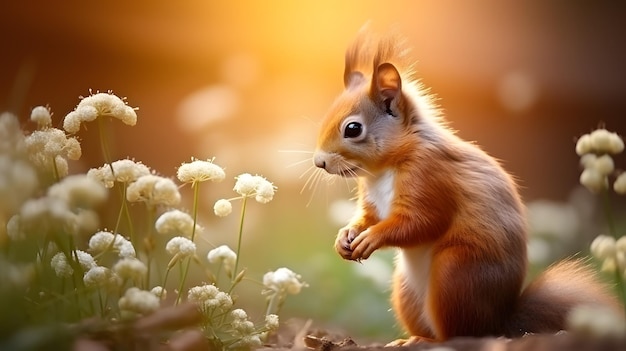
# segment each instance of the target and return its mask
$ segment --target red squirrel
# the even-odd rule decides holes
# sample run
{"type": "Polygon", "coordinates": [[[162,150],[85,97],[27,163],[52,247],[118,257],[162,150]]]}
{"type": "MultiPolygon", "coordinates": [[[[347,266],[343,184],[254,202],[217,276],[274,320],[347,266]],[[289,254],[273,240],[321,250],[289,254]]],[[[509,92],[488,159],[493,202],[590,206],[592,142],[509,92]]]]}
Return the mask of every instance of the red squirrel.
{"type": "Polygon", "coordinates": [[[413,75],[403,42],[393,35],[374,42],[370,30],[363,29],[347,51],[345,57],[344,90],[335,100],[322,123],[313,160],[315,165],[334,175],[358,178],[358,210],[348,225],[339,230],[334,247],[344,260],[365,260],[376,250],[387,247],[399,248],[392,283],[391,304],[399,322],[410,335],[410,339],[398,340],[392,345],[400,345],[422,341],[441,341],[458,336],[518,336],[528,333],[554,332],[564,329],[568,312],[577,305],[594,304],[618,308],[619,303],[583,260],[569,259],[554,265],[523,289],[527,266],[527,229],[525,209],[514,181],[498,162],[476,145],[463,140],[447,127],[432,100],[413,75]]]}

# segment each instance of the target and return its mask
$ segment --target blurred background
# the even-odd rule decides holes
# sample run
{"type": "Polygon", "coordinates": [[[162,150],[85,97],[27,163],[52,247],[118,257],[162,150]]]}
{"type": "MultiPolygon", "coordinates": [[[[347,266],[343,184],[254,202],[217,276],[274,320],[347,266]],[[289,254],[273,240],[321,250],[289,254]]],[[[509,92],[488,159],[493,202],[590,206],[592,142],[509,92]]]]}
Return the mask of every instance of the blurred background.
{"type": "MultiPolygon", "coordinates": [[[[331,249],[335,234],[350,215],[351,184],[340,181],[304,189],[319,120],[342,87],[343,52],[361,26],[369,20],[374,31],[383,32],[393,27],[405,36],[412,47],[419,78],[436,94],[448,120],[464,139],[477,142],[518,178],[523,196],[530,208],[531,226],[538,239],[531,241],[530,259],[539,265],[584,249],[601,228],[595,198],[578,187],[579,168],[574,146],[577,137],[602,125],[621,134],[626,132],[626,6],[620,2],[544,1],[282,1],[185,1],[171,2],[114,0],[103,2],[67,1],[4,1],[0,6],[0,109],[17,113],[25,122],[31,109],[39,104],[51,107],[56,125],[91,91],[112,91],[139,109],[136,127],[114,124],[114,158],[133,158],[148,165],[162,175],[173,176],[181,162],[216,157],[215,162],[227,169],[228,183],[207,186],[202,197],[207,242],[234,245],[237,217],[218,219],[211,214],[215,199],[234,196],[232,178],[243,172],[263,174],[279,188],[275,200],[267,205],[251,204],[244,233],[243,264],[260,279],[263,273],[285,265],[300,274],[311,286],[285,304],[284,317],[312,319],[315,326],[343,329],[355,338],[382,340],[400,335],[387,302],[393,252],[380,252],[362,265],[342,261],[331,249]]],[[[80,133],[84,158],[70,166],[75,173],[103,164],[94,127],[80,133]]],[[[625,167],[625,159],[617,157],[616,166],[625,167]]]]}

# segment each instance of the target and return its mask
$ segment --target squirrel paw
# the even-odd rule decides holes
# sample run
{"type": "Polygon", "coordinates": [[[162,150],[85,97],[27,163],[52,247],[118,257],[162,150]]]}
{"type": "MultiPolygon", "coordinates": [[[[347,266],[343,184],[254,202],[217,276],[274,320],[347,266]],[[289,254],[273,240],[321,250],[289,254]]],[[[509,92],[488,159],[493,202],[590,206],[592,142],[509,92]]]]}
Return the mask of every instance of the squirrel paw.
{"type": "Polygon", "coordinates": [[[352,254],[350,259],[360,261],[358,260],[366,259],[376,250],[381,247],[381,245],[378,239],[378,236],[374,235],[371,229],[367,229],[359,234],[356,238],[350,242],[350,249],[352,254]]]}
{"type": "Polygon", "coordinates": [[[345,227],[339,230],[335,243],[335,248],[341,257],[347,260],[353,260],[352,256],[353,252],[350,246],[353,241],[359,234],[359,229],[355,227],[345,227]]]}

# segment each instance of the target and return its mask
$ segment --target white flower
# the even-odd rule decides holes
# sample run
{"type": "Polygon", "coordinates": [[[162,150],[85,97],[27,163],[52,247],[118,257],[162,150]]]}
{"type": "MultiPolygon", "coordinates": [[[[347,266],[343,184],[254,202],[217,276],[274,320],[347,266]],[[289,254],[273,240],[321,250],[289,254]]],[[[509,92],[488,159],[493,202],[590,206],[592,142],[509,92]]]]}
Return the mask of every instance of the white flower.
{"type": "Polygon", "coordinates": [[[594,162],[588,161],[589,166],[585,168],[592,168],[602,175],[608,175],[612,173],[614,169],[614,162],[611,156],[607,154],[595,158],[593,161],[594,162]]]}
{"type": "Polygon", "coordinates": [[[233,309],[235,310],[231,311],[231,317],[235,320],[243,321],[247,320],[248,316],[244,309],[233,309]]]}
{"type": "Polygon", "coordinates": [[[582,305],[574,308],[569,314],[567,318],[568,329],[577,334],[581,334],[584,336],[601,338],[612,337],[623,338],[626,327],[626,323],[623,317],[613,309],[605,307],[591,306],[582,305]]]}
{"type": "Polygon", "coordinates": [[[615,133],[610,132],[605,129],[601,128],[594,131],[590,134],[590,140],[591,150],[596,153],[607,153],[616,154],[622,152],[624,148],[624,144],[622,139],[615,133]]]}
{"type": "Polygon", "coordinates": [[[285,294],[283,293],[294,294],[298,294],[301,290],[302,287],[307,287],[306,283],[300,281],[301,276],[288,269],[283,267],[278,269],[275,271],[266,273],[263,278],[263,283],[266,288],[276,293],[285,294]]]}
{"type": "Polygon", "coordinates": [[[73,273],[73,269],[70,265],[64,253],[60,252],[52,256],[51,262],[51,266],[55,272],[58,277],[70,277],[73,273]]]}
{"type": "MultiPolygon", "coordinates": [[[[33,195],[38,188],[38,179],[36,171],[31,164],[24,159],[14,157],[7,154],[3,154],[0,148],[0,200],[0,213],[15,213],[23,203],[33,195]]],[[[0,144],[4,143],[4,140],[0,140],[0,144]]],[[[0,130],[0,138],[2,138],[1,132],[0,130]]]]}
{"type": "Polygon", "coordinates": [[[244,197],[255,196],[255,201],[262,203],[266,203],[272,200],[276,189],[274,185],[263,177],[257,175],[253,176],[247,173],[244,173],[236,177],[236,182],[233,190],[244,197]]]}
{"type": "Polygon", "coordinates": [[[188,239],[183,237],[178,236],[169,240],[166,246],[166,251],[172,255],[178,255],[181,257],[185,257],[190,256],[195,254],[196,250],[196,245],[192,241],[188,239]]]}
{"type": "Polygon", "coordinates": [[[279,318],[277,315],[273,314],[268,314],[265,319],[266,327],[269,331],[274,331],[278,329],[279,325],[279,318]]]}
{"type": "Polygon", "coordinates": [[[270,202],[273,198],[275,190],[275,186],[270,182],[263,178],[262,179],[257,186],[255,200],[260,203],[264,204],[270,202]]]}
{"type": "Polygon", "coordinates": [[[259,335],[257,334],[249,334],[243,336],[240,341],[235,344],[240,347],[256,348],[262,345],[263,344],[261,339],[259,335]]]}
{"type": "Polygon", "coordinates": [[[208,300],[215,298],[219,292],[219,290],[216,286],[208,284],[203,284],[205,285],[197,286],[193,287],[188,290],[188,294],[187,299],[190,301],[205,303],[208,300]]]}
{"type": "Polygon", "coordinates": [[[110,247],[111,243],[114,239],[115,235],[109,232],[105,231],[101,231],[92,235],[88,243],[89,248],[92,252],[99,253],[103,252],[110,247]]]}
{"type": "MultiPolygon", "coordinates": [[[[64,277],[69,276],[75,272],[69,263],[65,254],[61,252],[59,252],[52,257],[51,261],[51,265],[55,272],[58,277],[64,277]]],[[[73,261],[76,257],[79,263],[83,270],[87,271],[97,266],[97,265],[94,259],[90,254],[80,250],[76,250],[71,253],[73,261]]]]}
{"type": "Polygon", "coordinates": [[[221,291],[213,285],[205,284],[200,286],[196,286],[189,289],[187,297],[187,301],[198,302],[202,307],[203,312],[209,314],[215,311],[228,311],[233,305],[233,301],[230,295],[221,291]]]}
{"type": "Polygon", "coordinates": [[[123,279],[138,281],[146,275],[147,271],[147,266],[141,261],[135,258],[121,258],[113,267],[113,271],[119,275],[123,279]]]}
{"type": "Polygon", "coordinates": [[[115,95],[108,93],[97,93],[90,96],[83,98],[74,110],[65,116],[63,128],[69,133],[78,133],[81,123],[92,121],[99,117],[111,117],[119,119],[124,123],[133,126],[137,123],[137,116],[134,108],[130,107],[121,99],[115,95]]]}
{"type": "Polygon", "coordinates": [[[111,165],[113,169],[116,181],[122,183],[130,183],[135,181],[141,176],[150,174],[150,169],[146,166],[140,162],[136,162],[132,160],[126,159],[121,159],[123,160],[114,161],[111,165]]]}
{"type": "Polygon", "coordinates": [[[626,193],[626,172],[619,174],[613,185],[614,191],[617,193],[621,195],[625,195],[626,193]]]}
{"type": "Polygon", "coordinates": [[[76,160],[81,157],[81,148],[77,139],[73,138],[68,138],[63,131],[55,128],[48,128],[43,130],[38,130],[29,135],[25,139],[25,144],[27,153],[30,160],[35,166],[42,170],[50,172],[56,169],[60,177],[67,175],[67,159],[76,160]]]}
{"type": "Polygon", "coordinates": [[[69,206],[73,208],[91,208],[105,201],[108,195],[106,189],[98,182],[83,174],[78,174],[65,177],[59,182],[51,186],[48,190],[48,196],[61,199],[68,203],[69,206]]]}
{"type": "Polygon", "coordinates": [[[239,194],[243,196],[249,196],[255,193],[259,178],[252,175],[248,173],[243,173],[236,177],[236,182],[233,190],[239,194]]]}
{"type": "Polygon", "coordinates": [[[97,212],[91,210],[81,209],[77,209],[76,218],[76,228],[82,233],[91,233],[95,231],[99,226],[99,217],[97,212]]]}
{"type": "Polygon", "coordinates": [[[15,155],[23,153],[25,146],[25,137],[21,128],[19,118],[10,112],[0,112],[0,154],[9,155],[15,155]]]}
{"type": "Polygon", "coordinates": [[[210,263],[222,263],[225,269],[228,274],[232,274],[232,271],[234,267],[237,257],[236,253],[226,245],[222,245],[208,252],[207,258],[210,263]]]}
{"type": "Polygon", "coordinates": [[[150,292],[162,300],[165,300],[167,296],[167,290],[165,289],[161,286],[156,286],[152,288],[150,292]]]}
{"type": "Polygon", "coordinates": [[[94,234],[90,239],[88,244],[90,251],[97,253],[101,253],[111,248],[118,253],[119,257],[126,258],[130,258],[135,257],[136,253],[134,248],[131,242],[119,234],[114,234],[107,231],[101,231],[94,234]],[[115,240],[112,246],[112,248],[110,243],[115,240]]]}
{"type": "Polygon", "coordinates": [[[592,152],[591,137],[589,134],[584,134],[577,140],[576,147],[576,152],[579,156],[583,156],[584,155],[592,152]]]}
{"type": "Polygon", "coordinates": [[[129,184],[135,181],[142,176],[152,174],[149,168],[140,162],[136,162],[133,160],[125,159],[115,161],[110,164],[105,164],[98,168],[92,168],[87,172],[87,176],[100,182],[108,188],[112,188],[114,186],[114,182],[129,184]]]}
{"type": "Polygon", "coordinates": [[[228,216],[232,211],[232,205],[230,201],[225,199],[221,199],[217,201],[216,202],[214,206],[214,212],[216,216],[223,217],[228,216]]]}
{"type": "Polygon", "coordinates": [[[90,287],[118,287],[120,284],[119,277],[113,273],[110,269],[100,266],[95,266],[90,269],[84,274],[83,279],[85,286],[90,287]]]}
{"type": "Polygon", "coordinates": [[[126,258],[136,257],[136,252],[134,247],[130,241],[125,239],[123,240],[118,244],[117,243],[117,238],[116,241],[116,248],[118,252],[119,257],[126,258]]]}
{"type": "Polygon", "coordinates": [[[127,200],[131,202],[136,202],[143,201],[152,206],[156,205],[175,206],[179,204],[181,199],[181,196],[177,186],[171,179],[151,174],[139,177],[136,181],[130,184],[127,189],[127,200]]]}
{"type": "Polygon", "coordinates": [[[45,232],[53,228],[58,228],[70,231],[74,234],[76,227],[76,215],[68,208],[68,204],[64,201],[60,199],[51,197],[43,197],[38,199],[32,199],[25,202],[20,209],[21,224],[25,226],[24,231],[29,232],[38,231],[45,232]]]}
{"type": "Polygon", "coordinates": [[[25,239],[25,234],[21,227],[21,217],[18,215],[13,215],[9,220],[6,225],[6,232],[8,236],[11,240],[20,240],[25,239]]]}
{"type": "Polygon", "coordinates": [[[594,168],[587,168],[583,170],[580,176],[580,183],[593,193],[598,193],[608,188],[608,181],[607,176],[600,173],[594,168]]]}
{"type": "Polygon", "coordinates": [[[131,287],[125,292],[124,296],[119,299],[118,305],[121,310],[138,314],[143,315],[151,313],[157,310],[160,305],[160,299],[149,291],[141,290],[135,287],[131,287]]]}
{"type": "Polygon", "coordinates": [[[86,175],[92,179],[96,180],[100,182],[107,188],[112,188],[114,185],[114,179],[111,171],[109,166],[105,166],[97,168],[93,168],[89,169],[86,175]]]}
{"type": "Polygon", "coordinates": [[[616,241],[613,236],[604,235],[600,235],[594,239],[590,246],[590,251],[593,256],[600,260],[612,259],[615,258],[616,250],[616,241]]]}
{"type": "Polygon", "coordinates": [[[30,119],[37,124],[40,129],[50,126],[52,122],[51,118],[51,114],[49,109],[43,106],[37,106],[32,109],[30,119]]]}
{"type": "MultiPolygon", "coordinates": [[[[155,227],[158,233],[164,235],[175,235],[191,237],[194,226],[193,218],[188,214],[179,210],[171,210],[162,214],[155,223],[155,227]]],[[[202,228],[198,225],[196,225],[196,232],[200,231],[202,228]]]]}
{"type": "Polygon", "coordinates": [[[184,183],[195,183],[210,180],[214,182],[221,182],[225,177],[225,173],[222,167],[215,164],[208,160],[207,161],[197,160],[192,158],[192,162],[181,164],[177,171],[177,178],[184,183]]]}

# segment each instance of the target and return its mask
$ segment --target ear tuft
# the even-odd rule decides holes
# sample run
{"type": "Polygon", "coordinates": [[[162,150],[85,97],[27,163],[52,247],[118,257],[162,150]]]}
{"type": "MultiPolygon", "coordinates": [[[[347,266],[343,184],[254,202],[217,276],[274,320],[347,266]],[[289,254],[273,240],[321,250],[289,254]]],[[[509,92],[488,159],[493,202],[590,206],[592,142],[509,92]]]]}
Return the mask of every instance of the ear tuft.
{"type": "Polygon", "coordinates": [[[359,86],[366,81],[365,76],[360,72],[356,71],[344,75],[344,85],[346,89],[350,90],[358,86],[359,86]]]}
{"type": "Polygon", "coordinates": [[[383,63],[379,65],[374,73],[373,82],[375,82],[376,90],[371,93],[377,94],[380,98],[382,100],[395,98],[401,91],[401,78],[399,72],[392,63],[383,63]]]}

